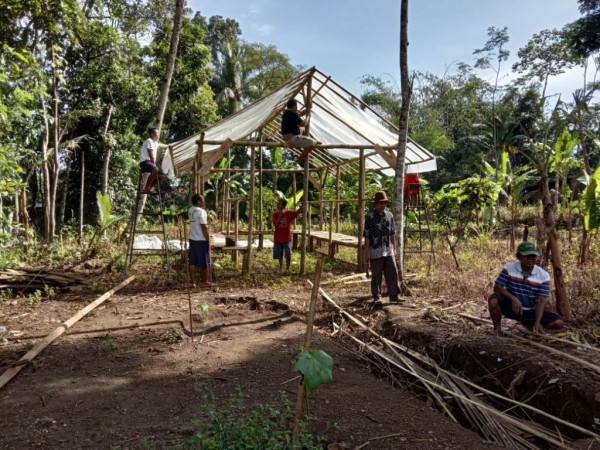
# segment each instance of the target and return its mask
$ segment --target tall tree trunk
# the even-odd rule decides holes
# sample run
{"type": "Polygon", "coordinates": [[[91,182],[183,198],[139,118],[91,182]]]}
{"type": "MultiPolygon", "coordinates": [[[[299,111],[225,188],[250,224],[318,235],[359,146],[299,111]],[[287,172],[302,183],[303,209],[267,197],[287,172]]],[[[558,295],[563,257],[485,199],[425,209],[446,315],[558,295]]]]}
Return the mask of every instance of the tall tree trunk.
{"type": "Polygon", "coordinates": [[[173,27],[169,53],[167,59],[166,71],[162,83],[159,100],[159,105],[156,118],[156,127],[161,130],[166,108],[171,81],[174,70],[177,53],[178,49],[178,45],[182,23],[183,14],[185,6],[185,0],[176,0],[173,22],[173,27]]]}
{"type": "Polygon", "coordinates": [[[66,167],[64,171],[64,179],[61,193],[61,197],[58,216],[58,222],[61,226],[64,224],[65,220],[66,202],[69,184],[69,176],[71,164],[71,157],[69,157],[66,163],[66,167]]]}
{"type": "Polygon", "coordinates": [[[396,237],[397,247],[396,260],[398,268],[400,285],[403,286],[403,262],[404,240],[404,195],[405,161],[407,141],[409,112],[412,89],[412,85],[409,75],[407,49],[408,51],[408,0],[401,0],[400,52],[401,96],[401,101],[398,144],[398,149],[395,172],[395,183],[394,214],[396,225],[396,237]]]}
{"type": "Polygon", "coordinates": [[[83,238],[83,229],[84,207],[85,169],[85,152],[81,149],[81,163],[80,172],[81,176],[80,181],[80,196],[79,219],[78,240],[78,244],[81,245],[83,238]]]}
{"type": "Polygon", "coordinates": [[[543,189],[544,208],[543,211],[545,225],[548,233],[548,243],[551,250],[551,258],[553,270],[555,288],[556,304],[557,312],[567,320],[572,320],[572,313],[569,300],[567,294],[563,273],[554,216],[551,197],[550,197],[548,177],[546,171],[541,171],[541,181],[543,189]]]}
{"type": "Polygon", "coordinates": [[[114,108],[114,104],[110,104],[108,110],[103,133],[103,139],[104,153],[103,157],[102,188],[101,190],[103,195],[108,195],[109,177],[109,167],[111,155],[111,148],[108,133],[111,119],[114,108]]]}
{"type": "Polygon", "coordinates": [[[50,174],[50,188],[48,202],[48,206],[50,209],[50,221],[49,226],[50,242],[53,241],[56,230],[56,199],[60,167],[59,148],[59,107],[58,84],[58,77],[56,63],[56,57],[53,45],[52,48],[52,76],[53,98],[53,162],[50,174]]]}
{"type": "MultiPolygon", "coordinates": [[[[51,223],[53,216],[51,205],[49,203],[51,187],[50,180],[50,163],[48,159],[48,150],[50,130],[46,112],[46,102],[42,99],[42,106],[44,126],[44,131],[42,137],[42,178],[43,184],[42,188],[44,212],[44,232],[45,242],[48,243],[52,242],[53,238],[51,231],[51,223]]],[[[35,202],[33,206],[35,210],[35,202]]]]}

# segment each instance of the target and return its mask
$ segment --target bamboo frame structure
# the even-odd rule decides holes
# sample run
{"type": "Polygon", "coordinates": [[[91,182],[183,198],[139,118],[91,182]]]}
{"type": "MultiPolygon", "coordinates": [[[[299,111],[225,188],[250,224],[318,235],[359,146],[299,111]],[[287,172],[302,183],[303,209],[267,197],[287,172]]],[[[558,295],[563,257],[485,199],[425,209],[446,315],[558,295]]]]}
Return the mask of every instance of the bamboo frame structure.
{"type": "MultiPolygon", "coordinates": [[[[296,199],[298,174],[302,173],[304,186],[300,272],[306,273],[306,250],[312,248],[315,241],[326,242],[316,230],[323,232],[329,226],[329,254],[334,254],[339,245],[350,245],[344,240],[340,241],[341,203],[358,203],[358,237],[357,260],[360,269],[364,268],[363,235],[365,212],[366,173],[394,169],[398,143],[389,132],[397,127],[317,68],[312,67],[299,75],[281,88],[247,106],[196,135],[170,145],[169,152],[176,175],[189,170],[193,170],[195,191],[204,193],[204,180],[217,174],[223,178],[223,193],[217,207],[221,212],[221,229],[230,234],[235,209],[235,224],[239,233],[239,202],[229,198],[229,183],[225,183],[226,174],[237,173],[249,174],[250,188],[248,207],[248,250],[245,254],[244,273],[250,273],[252,253],[252,236],[258,234],[258,249],[264,249],[265,222],[264,187],[262,181],[266,173],[273,174],[275,179],[281,174],[292,174],[292,195],[296,199]],[[315,122],[322,118],[327,124],[338,123],[342,132],[332,134],[328,142],[319,145],[309,154],[301,168],[265,168],[263,162],[263,150],[280,146],[289,154],[299,156],[303,150],[285,142],[280,134],[281,115],[289,98],[295,98],[308,114],[304,134],[317,138],[323,131],[321,122],[315,122]],[[250,168],[215,168],[216,161],[232,146],[244,147],[249,150],[251,162],[250,168]],[[359,176],[359,194],[357,199],[341,199],[341,176],[359,176]],[[325,184],[330,173],[335,179],[335,198],[325,198],[325,184]],[[318,200],[308,200],[311,183],[318,192],[318,200]],[[387,126],[388,130],[373,125],[373,117],[387,126]],[[252,124],[252,132],[247,125],[256,111],[258,119],[252,124]],[[269,102],[269,110],[259,105],[262,101],[269,102]],[[314,123],[315,135],[311,135],[311,119],[314,123]],[[316,224],[314,240],[312,234],[312,221],[316,224]],[[316,215],[312,217],[311,205],[315,205],[316,215]],[[195,142],[196,156],[191,158],[195,142]],[[260,181],[258,189],[255,182],[257,175],[260,181]],[[371,117],[360,117],[367,112],[371,117]]],[[[411,140],[411,151],[407,163],[424,163],[435,160],[435,156],[411,140]]],[[[294,233],[294,247],[298,233],[294,233]]]]}

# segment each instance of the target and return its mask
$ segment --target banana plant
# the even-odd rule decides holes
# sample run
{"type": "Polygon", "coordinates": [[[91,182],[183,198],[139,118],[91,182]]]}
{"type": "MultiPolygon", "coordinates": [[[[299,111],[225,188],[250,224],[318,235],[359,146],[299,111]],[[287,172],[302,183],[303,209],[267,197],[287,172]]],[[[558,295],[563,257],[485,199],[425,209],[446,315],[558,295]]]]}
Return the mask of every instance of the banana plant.
{"type": "Polygon", "coordinates": [[[484,216],[487,222],[492,225],[499,221],[500,217],[499,203],[500,195],[502,194],[506,195],[504,188],[506,181],[506,177],[509,166],[508,151],[502,151],[497,167],[494,167],[486,161],[483,162],[483,168],[484,176],[480,178],[483,181],[487,181],[486,185],[488,188],[488,204],[484,209],[484,216]]]}
{"type": "Polygon", "coordinates": [[[579,137],[577,132],[572,133],[565,127],[563,131],[554,144],[550,158],[550,167],[555,173],[555,193],[554,204],[556,211],[560,205],[564,206],[566,201],[564,193],[567,182],[567,177],[570,170],[580,163],[579,159],[573,153],[575,146],[580,142],[579,137]],[[562,196],[562,202],[559,201],[562,196]]]}
{"type": "Polygon", "coordinates": [[[96,194],[97,199],[97,203],[99,210],[98,223],[94,233],[83,258],[84,261],[94,245],[98,245],[101,239],[104,235],[106,231],[117,224],[126,220],[126,216],[116,216],[112,214],[112,206],[109,194],[104,195],[98,190],[96,194]]]}

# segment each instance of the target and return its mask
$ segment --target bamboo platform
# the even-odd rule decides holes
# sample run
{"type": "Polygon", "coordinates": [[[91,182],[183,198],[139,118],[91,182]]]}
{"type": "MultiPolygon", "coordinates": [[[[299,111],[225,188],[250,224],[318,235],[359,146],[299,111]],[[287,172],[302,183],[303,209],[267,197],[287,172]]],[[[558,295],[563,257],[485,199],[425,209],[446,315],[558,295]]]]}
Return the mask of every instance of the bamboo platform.
{"type": "MultiPolygon", "coordinates": [[[[338,233],[333,232],[331,237],[332,239],[331,241],[333,245],[338,245],[356,248],[358,248],[358,237],[344,234],[338,233]]],[[[311,240],[315,240],[318,242],[329,242],[329,231],[319,231],[311,230],[307,236],[311,240]]],[[[295,237],[297,235],[302,236],[302,231],[300,230],[293,230],[292,232],[295,237]]]]}

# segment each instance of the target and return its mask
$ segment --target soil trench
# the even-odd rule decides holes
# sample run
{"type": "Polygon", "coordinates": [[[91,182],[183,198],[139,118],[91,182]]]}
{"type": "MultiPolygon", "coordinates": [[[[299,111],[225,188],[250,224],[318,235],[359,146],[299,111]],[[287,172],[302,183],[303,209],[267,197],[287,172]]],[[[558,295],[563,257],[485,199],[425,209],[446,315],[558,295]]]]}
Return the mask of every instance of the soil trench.
{"type": "MultiPolygon", "coordinates": [[[[393,306],[385,307],[386,316],[381,325],[382,335],[433,358],[440,366],[455,372],[490,390],[530,405],[562,419],[595,432],[597,419],[600,415],[600,377],[598,373],[576,363],[520,342],[512,338],[497,338],[490,335],[485,327],[480,327],[467,322],[454,327],[424,323],[406,314],[404,308],[393,306]]],[[[596,354],[582,354],[570,345],[551,343],[553,347],[569,353],[575,353],[583,359],[594,361],[596,354]]],[[[538,414],[528,413],[532,420],[554,428],[554,422],[538,414]]],[[[584,437],[565,427],[560,427],[561,432],[575,440],[584,437]]],[[[600,448],[596,442],[594,448],[600,448]]]]}

